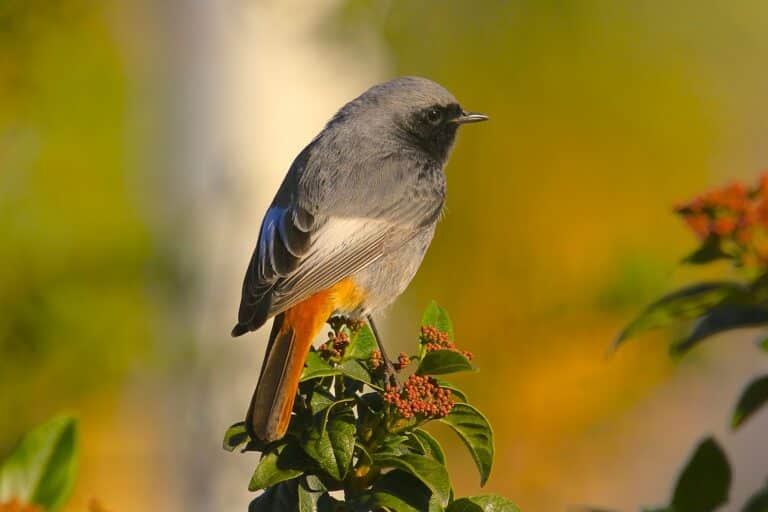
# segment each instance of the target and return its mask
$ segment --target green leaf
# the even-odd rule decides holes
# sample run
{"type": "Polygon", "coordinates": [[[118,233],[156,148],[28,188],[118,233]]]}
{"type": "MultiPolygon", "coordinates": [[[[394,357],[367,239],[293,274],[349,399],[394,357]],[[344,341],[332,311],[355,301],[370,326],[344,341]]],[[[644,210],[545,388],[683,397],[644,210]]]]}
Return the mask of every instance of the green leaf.
{"type": "Polygon", "coordinates": [[[309,475],[299,480],[298,489],[298,512],[317,512],[320,508],[319,503],[322,498],[328,498],[327,490],[318,477],[313,475],[309,475]]]}
{"type": "Polygon", "coordinates": [[[768,374],[752,381],[742,392],[732,417],[732,427],[737,428],[742,424],[768,401],[768,374]]]}
{"type": "Polygon", "coordinates": [[[252,476],[248,489],[252,491],[260,490],[297,477],[304,473],[304,467],[306,467],[306,463],[300,448],[293,444],[289,444],[280,446],[276,449],[263,455],[252,476]]]}
{"type": "Polygon", "coordinates": [[[444,466],[438,462],[425,456],[411,453],[406,453],[397,457],[378,454],[374,456],[376,464],[384,468],[392,468],[404,471],[412,475],[417,478],[431,490],[437,500],[442,506],[446,506],[449,500],[451,491],[449,477],[447,472],[444,466]]]}
{"type": "Polygon", "coordinates": [[[768,324],[768,307],[762,305],[731,303],[717,306],[706,313],[698,320],[689,334],[683,339],[673,344],[671,350],[673,354],[682,354],[704,339],[721,332],[740,328],[751,327],[768,324]]]}
{"type": "Polygon", "coordinates": [[[442,379],[436,378],[435,380],[440,387],[451,390],[453,397],[459,400],[464,402],[468,401],[467,395],[459,388],[447,381],[442,379]]]}
{"type": "Polygon", "coordinates": [[[511,501],[503,497],[495,495],[480,495],[460,499],[453,502],[446,510],[446,512],[520,512],[520,509],[511,501]]]}
{"type": "Polygon", "coordinates": [[[227,451],[231,452],[248,441],[249,437],[245,427],[245,422],[238,422],[229,427],[225,434],[223,442],[223,448],[227,451]]]}
{"type": "Polygon", "coordinates": [[[319,386],[312,390],[309,403],[312,414],[315,415],[322,412],[335,403],[335,399],[331,393],[327,390],[319,386]]]}
{"type": "Polygon", "coordinates": [[[417,442],[420,448],[421,453],[432,458],[445,466],[445,456],[441,446],[437,440],[433,436],[423,429],[417,428],[411,432],[412,436],[417,442]]]}
{"type": "Polygon", "coordinates": [[[421,318],[421,326],[426,327],[432,326],[443,332],[447,333],[449,341],[450,340],[455,342],[453,326],[447,311],[438,305],[436,301],[432,300],[430,303],[421,318]]]}
{"type": "Polygon", "coordinates": [[[298,479],[288,480],[268,488],[260,495],[250,502],[248,510],[250,512],[279,511],[299,511],[298,479]]]}
{"type": "Polygon", "coordinates": [[[366,361],[370,359],[373,352],[377,347],[376,340],[370,327],[366,323],[362,328],[357,331],[352,333],[350,337],[350,342],[345,351],[344,359],[354,359],[366,361]]]}
{"type": "Polygon", "coordinates": [[[426,353],[420,363],[416,373],[420,375],[436,375],[475,370],[469,360],[462,354],[458,352],[450,350],[434,350],[426,353]]]}
{"type": "Polygon", "coordinates": [[[333,415],[328,418],[324,429],[321,425],[308,432],[303,444],[304,452],[315,460],[326,473],[336,480],[343,480],[350,466],[354,449],[356,428],[354,416],[351,411],[347,410],[341,413],[333,415]]]}
{"type": "Polygon", "coordinates": [[[16,497],[21,501],[39,505],[47,510],[54,511],[59,509],[68,498],[75,480],[78,446],[77,419],[66,416],[54,418],[24,435],[20,442],[0,466],[0,503],[16,497]]]}
{"type": "Polygon", "coordinates": [[[757,343],[757,344],[759,348],[765,352],[768,352],[768,338],[766,338],[761,340],[757,343]]]}
{"type": "Polygon", "coordinates": [[[751,496],[743,508],[741,512],[768,512],[768,485],[751,496]]]}
{"type": "Polygon", "coordinates": [[[311,350],[308,354],[303,371],[300,378],[300,383],[311,379],[330,376],[339,375],[341,371],[330,366],[326,361],[322,359],[317,351],[311,350]]]}
{"type": "Polygon", "coordinates": [[[678,479],[672,500],[671,507],[675,512],[712,512],[727,501],[731,480],[731,470],[725,454],[713,438],[708,438],[700,443],[678,479]]]}
{"type": "Polygon", "coordinates": [[[368,506],[367,510],[375,510],[379,507],[384,507],[397,512],[422,512],[428,510],[432,493],[421,481],[405,471],[399,470],[393,470],[380,477],[374,485],[370,496],[363,499],[363,504],[368,506]]]}
{"type": "Polygon", "coordinates": [[[358,360],[351,359],[343,362],[339,367],[343,375],[350,378],[366,384],[372,388],[379,390],[383,388],[374,384],[368,371],[358,360]]]}
{"type": "Polygon", "coordinates": [[[695,318],[701,315],[727,298],[746,293],[745,289],[741,284],[734,282],[709,282],[687,287],[665,296],[649,306],[619,334],[612,346],[616,348],[629,338],[652,329],[664,326],[676,321],[695,318]]]}
{"type": "Polygon", "coordinates": [[[714,236],[709,236],[699,248],[685,258],[683,259],[683,263],[694,264],[704,264],[723,259],[732,259],[732,256],[722,250],[719,239],[714,236]]]}
{"type": "Polygon", "coordinates": [[[485,484],[490,474],[492,468],[494,453],[493,433],[490,425],[484,415],[471,405],[463,403],[457,403],[446,417],[438,420],[449,425],[460,437],[470,452],[479,472],[481,487],[485,484]]]}
{"type": "Polygon", "coordinates": [[[411,447],[407,445],[410,438],[406,435],[402,434],[390,434],[381,441],[381,444],[374,455],[374,457],[386,457],[399,456],[411,452],[411,447]]]}

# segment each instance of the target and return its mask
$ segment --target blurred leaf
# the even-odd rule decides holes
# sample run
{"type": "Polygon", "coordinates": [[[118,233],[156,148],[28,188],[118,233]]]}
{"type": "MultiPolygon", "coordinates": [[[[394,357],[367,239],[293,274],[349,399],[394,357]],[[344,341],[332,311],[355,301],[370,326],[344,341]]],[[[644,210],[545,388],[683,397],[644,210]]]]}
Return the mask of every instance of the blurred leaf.
{"type": "Polygon", "coordinates": [[[727,298],[744,294],[745,290],[741,284],[733,282],[710,282],[687,287],[667,295],[650,305],[620,333],[613,344],[614,349],[631,337],[649,330],[667,325],[675,321],[695,318],[701,315],[727,298]]]}
{"type": "Polygon", "coordinates": [[[321,468],[333,478],[339,480],[344,478],[350,465],[354,449],[356,428],[354,415],[349,411],[345,411],[340,414],[333,415],[328,418],[325,428],[315,428],[309,432],[303,444],[304,451],[319,464],[321,468]]]}
{"type": "Polygon", "coordinates": [[[430,302],[421,319],[421,326],[427,327],[431,326],[437,328],[438,330],[448,334],[448,340],[455,341],[453,326],[447,311],[438,305],[434,300],[430,302]]]}
{"type": "Polygon", "coordinates": [[[683,259],[683,263],[696,264],[704,264],[723,259],[732,259],[732,256],[722,250],[719,239],[716,237],[709,237],[699,248],[685,258],[683,259]]]}
{"type": "Polygon", "coordinates": [[[357,331],[352,333],[350,337],[350,342],[345,351],[344,358],[346,359],[369,360],[373,351],[376,350],[377,346],[375,338],[371,329],[366,323],[362,328],[357,331]]]}
{"type": "Polygon", "coordinates": [[[684,353],[704,339],[713,335],[726,331],[741,328],[768,324],[768,306],[763,306],[747,304],[724,304],[717,306],[697,321],[688,335],[671,346],[671,353],[678,355],[684,353]]]}
{"type": "Polygon", "coordinates": [[[761,340],[760,340],[757,345],[762,350],[766,352],[768,352],[768,338],[766,338],[761,340]]]}
{"type": "Polygon", "coordinates": [[[751,496],[750,498],[744,506],[741,512],[768,512],[768,485],[751,496]]]}
{"type": "Polygon", "coordinates": [[[416,373],[420,375],[436,375],[475,370],[469,360],[461,353],[451,350],[434,350],[426,353],[420,363],[416,373]]]}
{"type": "Polygon", "coordinates": [[[739,399],[732,417],[732,427],[737,428],[742,424],[768,401],[768,374],[752,381],[743,391],[739,399]]]}
{"type": "Polygon", "coordinates": [[[77,419],[66,416],[54,418],[24,435],[19,444],[0,465],[0,502],[9,500],[15,497],[22,501],[39,505],[48,510],[58,510],[70,494],[75,478],[77,459],[77,419]]]}
{"type": "Polygon", "coordinates": [[[377,454],[373,456],[377,465],[386,468],[392,468],[404,471],[412,475],[417,478],[430,489],[442,506],[446,506],[449,500],[451,491],[449,477],[444,466],[438,462],[425,456],[411,453],[406,453],[398,457],[377,454]]]}
{"type": "Polygon", "coordinates": [[[267,488],[263,493],[250,502],[248,512],[280,511],[299,511],[298,479],[292,479],[267,488]]]}
{"type": "Polygon", "coordinates": [[[726,456],[721,448],[713,438],[707,438],[700,443],[678,479],[672,500],[671,507],[676,512],[711,512],[727,501],[731,482],[731,470],[726,456]]]}
{"type": "Polygon", "coordinates": [[[491,472],[494,454],[493,432],[489,423],[482,413],[472,406],[464,403],[457,403],[448,415],[439,421],[447,424],[457,433],[469,450],[480,474],[480,481],[481,487],[485,484],[491,472]]]}
{"type": "Polygon", "coordinates": [[[300,382],[301,382],[320,377],[339,375],[341,371],[330,366],[326,361],[322,359],[317,351],[311,350],[308,354],[303,371],[300,378],[300,382]]]}
{"type": "Polygon", "coordinates": [[[306,462],[300,449],[296,445],[292,444],[282,445],[270,452],[263,455],[252,476],[248,489],[254,491],[266,488],[287,480],[295,478],[304,473],[304,467],[306,467],[306,462]]]}
{"type": "Polygon", "coordinates": [[[460,389],[451,383],[447,381],[442,379],[436,378],[435,380],[440,387],[451,390],[453,397],[465,402],[468,401],[467,395],[460,389]]]}
{"type": "Polygon", "coordinates": [[[245,428],[245,422],[238,422],[229,427],[225,434],[223,442],[223,448],[227,451],[231,452],[248,441],[249,436],[245,428]]]}
{"type": "Polygon", "coordinates": [[[363,503],[373,509],[377,507],[384,507],[397,512],[423,512],[429,509],[432,492],[421,481],[405,471],[393,470],[380,477],[375,483],[369,497],[364,498],[363,503]]]}
{"type": "Polygon", "coordinates": [[[520,512],[520,509],[512,502],[500,496],[494,495],[479,495],[460,499],[453,502],[446,510],[446,512],[520,512]]]}
{"type": "Polygon", "coordinates": [[[413,438],[418,442],[422,454],[430,457],[442,464],[445,465],[445,456],[441,446],[437,440],[433,436],[423,429],[417,428],[411,432],[413,438]]]}

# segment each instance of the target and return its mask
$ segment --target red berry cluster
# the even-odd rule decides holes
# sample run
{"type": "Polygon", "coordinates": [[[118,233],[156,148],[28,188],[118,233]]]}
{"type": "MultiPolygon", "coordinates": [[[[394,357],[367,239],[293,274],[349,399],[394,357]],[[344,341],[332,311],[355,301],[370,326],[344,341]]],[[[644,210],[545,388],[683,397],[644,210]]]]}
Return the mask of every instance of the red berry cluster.
{"type": "Polygon", "coordinates": [[[326,359],[342,357],[344,351],[349,344],[349,335],[345,332],[341,332],[337,334],[333,332],[328,332],[328,341],[322,344],[319,348],[321,357],[326,359]]]}
{"type": "Polygon", "coordinates": [[[393,365],[396,371],[401,371],[405,368],[410,364],[410,359],[408,355],[404,352],[400,352],[397,362],[393,365]]]}
{"type": "Polygon", "coordinates": [[[725,245],[724,249],[742,264],[768,264],[768,172],[761,176],[757,184],[750,188],[739,182],[735,182],[720,188],[709,191],[684,204],[678,206],[674,209],[701,240],[715,239],[725,245]]]}
{"type": "Polygon", "coordinates": [[[450,350],[462,354],[468,359],[472,360],[473,356],[471,352],[459,349],[453,342],[448,339],[448,334],[439,330],[432,326],[422,326],[420,338],[422,343],[425,347],[427,352],[438,350],[450,350]]]}
{"type": "Polygon", "coordinates": [[[399,415],[407,419],[413,418],[418,415],[422,418],[442,418],[449,414],[455,404],[450,390],[440,387],[434,377],[414,375],[409,377],[401,387],[387,385],[385,389],[384,400],[389,404],[395,407],[399,415]]]}

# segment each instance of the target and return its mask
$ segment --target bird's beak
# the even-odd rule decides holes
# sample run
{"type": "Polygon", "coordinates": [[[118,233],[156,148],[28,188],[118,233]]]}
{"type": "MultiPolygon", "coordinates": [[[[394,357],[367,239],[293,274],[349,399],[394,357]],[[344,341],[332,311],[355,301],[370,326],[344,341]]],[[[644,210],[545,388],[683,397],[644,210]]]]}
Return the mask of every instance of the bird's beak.
{"type": "Polygon", "coordinates": [[[489,119],[489,116],[481,113],[473,112],[463,112],[458,118],[454,119],[457,124],[462,124],[475,123],[485,121],[489,119]]]}

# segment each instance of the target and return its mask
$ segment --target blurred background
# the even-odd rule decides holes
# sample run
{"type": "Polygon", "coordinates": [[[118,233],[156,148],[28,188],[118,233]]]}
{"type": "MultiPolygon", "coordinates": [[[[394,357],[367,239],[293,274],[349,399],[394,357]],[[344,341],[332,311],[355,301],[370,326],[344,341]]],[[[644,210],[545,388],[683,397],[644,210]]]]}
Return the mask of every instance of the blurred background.
{"type": "MultiPolygon", "coordinates": [[[[405,74],[425,75],[447,86],[467,108],[489,113],[493,121],[461,133],[450,164],[447,215],[412,287],[384,316],[383,332],[395,352],[413,344],[420,312],[433,297],[452,313],[460,345],[473,351],[481,373],[457,378],[495,427],[498,458],[487,489],[509,496],[528,512],[560,511],[584,503],[629,510],[666,501],[680,467],[699,438],[714,432],[734,463],[733,511],[764,480],[768,449],[760,435],[768,426],[768,417],[759,417],[733,435],[725,421],[748,375],[766,367],[750,346],[757,332],[717,337],[678,362],[667,357],[668,332],[635,340],[610,358],[605,354],[615,332],[655,296],[703,275],[677,264],[697,243],[671,211],[672,204],[733,178],[749,179],[768,166],[768,3],[706,0],[669,2],[519,0],[475,2],[204,0],[6,0],[0,3],[0,454],[6,453],[22,432],[61,410],[79,414],[83,428],[80,478],[68,511],[82,511],[93,497],[115,512],[141,510],[243,511],[252,497],[245,489],[257,456],[226,453],[219,447],[225,428],[242,417],[258,374],[266,332],[231,340],[241,281],[265,209],[292,159],[339,107],[374,83],[405,74]]],[[[480,492],[471,463],[450,431],[434,430],[448,444],[449,467],[460,495],[480,492]]]]}

